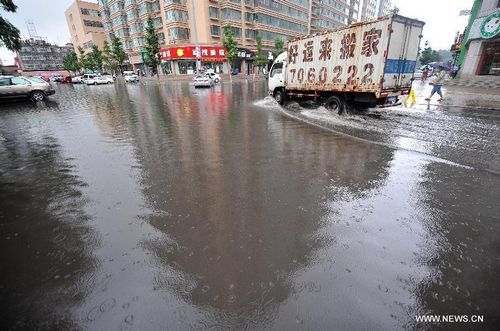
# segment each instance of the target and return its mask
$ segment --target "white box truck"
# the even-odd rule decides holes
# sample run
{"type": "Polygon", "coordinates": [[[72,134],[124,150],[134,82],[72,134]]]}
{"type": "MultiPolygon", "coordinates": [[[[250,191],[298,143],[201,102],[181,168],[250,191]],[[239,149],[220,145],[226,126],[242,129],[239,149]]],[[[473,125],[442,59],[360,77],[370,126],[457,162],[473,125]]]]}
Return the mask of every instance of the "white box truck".
{"type": "Polygon", "coordinates": [[[324,103],[326,108],[341,113],[348,107],[363,108],[395,103],[400,95],[409,94],[415,68],[424,22],[397,15],[390,15],[371,21],[358,23],[332,31],[327,31],[289,41],[286,46],[287,51],[277,56],[271,68],[268,81],[269,92],[281,105],[287,100],[308,98],[324,103]]]}

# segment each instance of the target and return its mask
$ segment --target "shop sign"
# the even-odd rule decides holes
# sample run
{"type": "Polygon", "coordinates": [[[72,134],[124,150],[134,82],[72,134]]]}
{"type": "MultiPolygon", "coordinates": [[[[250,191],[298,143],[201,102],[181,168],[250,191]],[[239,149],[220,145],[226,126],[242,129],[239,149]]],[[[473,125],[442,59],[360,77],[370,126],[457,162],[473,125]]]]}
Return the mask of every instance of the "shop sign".
{"type": "Polygon", "coordinates": [[[490,15],[485,18],[484,19],[480,27],[480,32],[482,37],[485,38],[491,38],[497,35],[500,31],[500,12],[497,12],[490,15]]]}
{"type": "Polygon", "coordinates": [[[197,47],[191,46],[185,46],[181,47],[173,47],[163,48],[160,50],[161,60],[164,61],[180,59],[195,59],[199,58],[203,61],[213,61],[222,62],[227,60],[226,55],[226,51],[224,47],[220,46],[201,46],[197,47]]]}

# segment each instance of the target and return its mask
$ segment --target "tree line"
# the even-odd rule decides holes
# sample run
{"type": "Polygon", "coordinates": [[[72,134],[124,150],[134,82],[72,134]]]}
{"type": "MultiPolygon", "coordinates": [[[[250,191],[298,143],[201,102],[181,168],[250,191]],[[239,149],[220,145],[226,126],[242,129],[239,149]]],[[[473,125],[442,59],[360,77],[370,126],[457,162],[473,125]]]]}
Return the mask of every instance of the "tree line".
{"type": "Polygon", "coordinates": [[[96,45],[93,45],[91,51],[85,54],[85,50],[81,46],[77,47],[78,55],[74,52],[66,54],[63,59],[63,66],[66,71],[75,73],[82,70],[103,71],[108,71],[115,72],[124,62],[127,58],[127,55],[124,50],[121,40],[118,37],[114,36],[111,40],[111,44],[105,40],[102,50],[96,45]]]}

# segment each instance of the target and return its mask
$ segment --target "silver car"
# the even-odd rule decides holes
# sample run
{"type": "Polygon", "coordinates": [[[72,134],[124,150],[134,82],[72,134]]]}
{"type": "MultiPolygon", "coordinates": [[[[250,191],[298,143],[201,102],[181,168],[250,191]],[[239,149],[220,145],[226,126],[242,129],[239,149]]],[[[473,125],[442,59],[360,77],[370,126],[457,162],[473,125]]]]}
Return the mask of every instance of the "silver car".
{"type": "Polygon", "coordinates": [[[30,98],[34,101],[42,101],[48,96],[53,95],[55,92],[51,84],[38,77],[5,76],[0,76],[0,100],[23,98],[30,98]]]}
{"type": "Polygon", "coordinates": [[[213,80],[208,76],[204,75],[198,75],[193,78],[193,83],[195,88],[200,87],[212,87],[214,84],[213,80]]]}

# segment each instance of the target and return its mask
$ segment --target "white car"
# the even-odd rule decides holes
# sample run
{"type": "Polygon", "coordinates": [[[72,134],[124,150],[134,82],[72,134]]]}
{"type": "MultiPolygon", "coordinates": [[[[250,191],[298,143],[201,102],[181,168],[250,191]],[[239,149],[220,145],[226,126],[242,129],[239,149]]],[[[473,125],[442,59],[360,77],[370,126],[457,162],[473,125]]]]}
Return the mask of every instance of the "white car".
{"type": "Polygon", "coordinates": [[[74,76],[76,77],[72,77],[71,82],[74,83],[83,83],[82,76],[74,76]]]}
{"type": "Polygon", "coordinates": [[[124,71],[124,76],[125,82],[138,82],[139,80],[138,76],[132,71],[124,71]]]}
{"type": "Polygon", "coordinates": [[[214,81],[207,75],[198,75],[193,78],[193,83],[195,88],[200,87],[211,87],[214,85],[214,81]]]}
{"type": "Polygon", "coordinates": [[[212,79],[215,83],[219,83],[221,80],[221,79],[220,75],[217,74],[213,72],[208,72],[206,75],[212,79]]]}
{"type": "Polygon", "coordinates": [[[88,85],[110,84],[114,84],[114,80],[112,76],[107,76],[96,76],[92,78],[89,78],[84,82],[88,85]]]}

